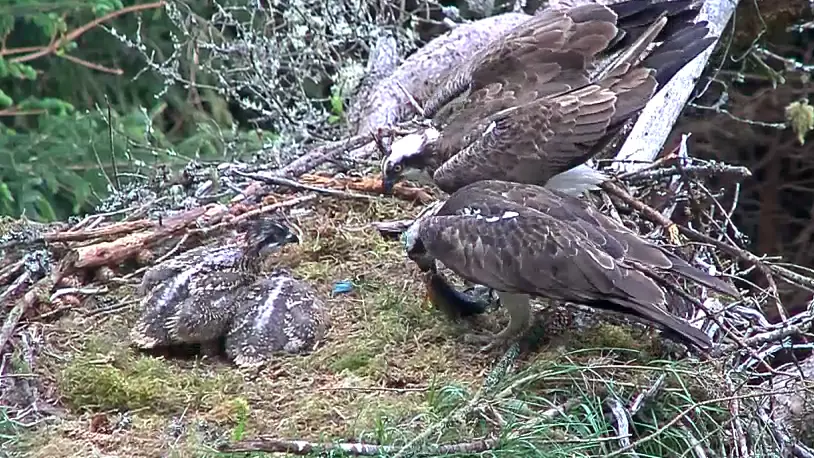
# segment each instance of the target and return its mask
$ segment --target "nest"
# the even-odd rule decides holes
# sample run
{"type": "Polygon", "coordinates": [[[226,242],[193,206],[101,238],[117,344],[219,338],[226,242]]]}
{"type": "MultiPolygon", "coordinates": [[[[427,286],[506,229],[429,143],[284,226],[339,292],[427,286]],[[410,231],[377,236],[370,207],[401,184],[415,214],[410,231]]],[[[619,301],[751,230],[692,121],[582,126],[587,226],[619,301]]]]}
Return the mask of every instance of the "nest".
{"type": "MultiPolygon", "coordinates": [[[[267,368],[260,380],[273,380],[268,397],[240,402],[235,414],[224,415],[220,404],[206,413],[232,418],[233,434],[204,432],[205,445],[228,451],[260,451],[304,454],[331,449],[354,455],[472,454],[495,450],[510,456],[814,456],[807,382],[814,374],[814,359],[810,356],[811,302],[790,303],[777,292],[785,285],[814,292],[814,276],[804,268],[754,254],[731,216],[739,204],[738,182],[751,174],[745,168],[691,158],[684,143],[643,169],[622,174],[591,197],[602,211],[710,272],[732,277],[745,294],[740,302],[727,301],[683,284],[690,306],[676,311],[715,337],[716,347],[710,359],[701,361],[658,347],[658,340],[637,337],[605,317],[579,310],[565,314],[551,306],[541,312],[546,341],[551,349],[537,353],[511,348],[493,364],[455,344],[445,344],[446,362],[413,362],[448,342],[423,332],[425,314],[404,304],[403,290],[395,289],[413,274],[396,261],[398,279],[382,288],[385,299],[365,321],[388,316],[406,324],[402,335],[387,334],[388,345],[403,345],[402,360],[384,361],[381,378],[372,379],[353,371],[389,348],[367,349],[316,367],[336,369],[337,375],[304,370],[295,363],[267,368]],[[390,393],[400,398],[417,391],[431,404],[377,417],[374,432],[325,434],[330,423],[353,423],[352,419],[336,413],[350,390],[390,393]],[[243,441],[249,407],[275,403],[285,397],[286,411],[265,410],[253,426],[280,434],[288,416],[301,419],[294,437],[243,441]],[[437,382],[427,366],[455,366],[461,379],[477,379],[473,390],[460,380],[437,382]],[[549,343],[555,331],[575,337],[579,345],[566,350],[549,343]],[[303,413],[306,396],[319,399],[320,411],[309,417],[303,413]],[[297,377],[318,383],[292,388],[297,377]]],[[[309,279],[323,282],[351,256],[366,261],[352,264],[359,287],[396,254],[367,245],[361,254],[353,243],[371,243],[403,230],[419,208],[397,207],[404,220],[364,221],[376,229],[350,240],[340,232],[360,223],[337,202],[370,205],[400,200],[421,206],[441,196],[434,190],[400,184],[391,196],[383,197],[374,163],[363,161],[387,138],[411,132],[412,123],[304,148],[297,130],[321,124],[326,117],[326,78],[335,72],[352,81],[367,54],[354,46],[358,40],[371,48],[381,35],[370,17],[387,17],[365,2],[346,1],[329,7],[339,34],[329,34],[320,14],[297,14],[294,7],[269,15],[269,35],[249,35],[244,47],[216,48],[223,43],[213,39],[201,59],[206,70],[236,67],[224,89],[258,123],[286,132],[285,153],[257,163],[277,162],[273,167],[231,163],[212,165],[191,164],[176,177],[160,177],[154,187],[131,182],[102,203],[97,214],[49,225],[7,220],[0,225],[0,349],[0,390],[5,424],[24,430],[66,414],[47,359],[57,344],[44,330],[80,314],[92,327],[106,319],[121,319],[136,301],[129,290],[149,267],[189,249],[231,238],[242,222],[274,213],[301,225],[316,213],[331,213],[334,224],[317,227],[309,256],[281,255],[277,263],[326,264],[309,279]],[[289,77],[300,72],[313,84],[310,90],[289,77]],[[302,35],[310,30],[322,31],[316,38],[302,35]],[[287,55],[285,63],[268,56],[287,55]],[[366,14],[355,15],[362,3],[366,14]]],[[[102,363],[117,401],[109,406],[83,392],[73,403],[94,413],[89,424],[68,434],[112,448],[139,406],[132,393],[145,396],[148,407],[156,387],[184,398],[197,388],[180,367],[175,372],[157,371],[162,383],[125,371],[114,361],[85,360],[58,375],[72,377],[74,391],[96,382],[87,375],[102,363]],[[131,391],[120,389],[131,375],[147,386],[131,391]]],[[[240,10],[220,8],[205,32],[219,38],[218,27],[242,35],[248,24],[235,18],[240,10]]],[[[178,49],[197,36],[180,2],[167,9],[179,30],[178,49]]],[[[183,54],[180,50],[165,62],[147,62],[152,71],[183,81],[171,71],[183,54]]],[[[348,343],[360,338],[357,321],[338,340],[348,343]]],[[[310,11],[322,8],[309,2],[292,4],[310,11]]],[[[157,446],[149,442],[143,455],[154,456],[157,446]]],[[[167,429],[181,429],[173,418],[167,429]]]]}
{"type": "MultiPolygon", "coordinates": [[[[784,305],[776,293],[779,281],[813,289],[814,279],[795,267],[749,253],[730,217],[736,203],[735,185],[750,173],[744,168],[690,159],[685,148],[676,148],[645,169],[620,175],[592,199],[608,214],[650,238],[668,244],[682,256],[713,273],[731,276],[746,294],[741,302],[728,303],[701,291],[690,290],[695,303],[685,316],[709,331],[718,343],[711,364],[695,365],[696,374],[687,377],[697,380],[704,395],[683,404],[682,411],[672,413],[672,422],[645,435],[636,425],[636,415],[653,399],[674,396],[668,368],[649,368],[645,377],[632,382],[631,403],[621,403],[619,396],[595,385],[592,389],[604,394],[595,400],[621,438],[612,455],[641,448],[660,434],[675,434],[674,425],[707,448],[718,441],[724,449],[732,446],[766,453],[787,447],[804,449],[791,438],[807,434],[806,381],[812,374],[807,337],[812,320],[810,306],[784,305]],[[697,413],[714,404],[729,426],[703,443],[686,422],[702,422],[697,413]],[[790,316],[786,309],[802,310],[790,316]]],[[[4,316],[0,346],[23,359],[30,369],[37,365],[29,329],[86,308],[89,296],[98,298],[138,280],[147,267],[189,248],[228,237],[241,222],[266,214],[283,214],[294,220],[324,205],[320,196],[330,196],[332,200],[373,201],[401,199],[421,205],[434,199],[438,192],[406,185],[397,186],[394,196],[380,197],[380,178],[360,170],[341,173],[326,171],[305,173],[346,149],[348,142],[362,142],[368,138],[349,140],[316,148],[286,168],[295,171],[286,177],[244,164],[220,164],[218,175],[195,163],[182,172],[183,179],[157,192],[150,201],[131,203],[117,194],[104,204],[110,211],[67,223],[41,225],[23,221],[5,221],[2,236],[3,263],[0,270],[4,316]],[[184,195],[183,199],[165,199],[171,195],[184,195]]],[[[475,400],[505,409],[512,389],[548,380],[538,364],[533,375],[519,380],[505,371],[517,364],[516,347],[491,371],[475,400]]],[[[535,424],[565,413],[583,401],[552,394],[557,410],[536,412],[535,424]]],[[[606,354],[570,368],[588,369],[610,380],[619,375],[607,371],[615,357],[606,354]]],[[[292,443],[282,440],[224,444],[230,450],[286,450],[292,443]]],[[[402,448],[389,445],[333,444],[309,443],[308,448],[337,447],[358,453],[402,448]]],[[[435,452],[478,450],[497,446],[490,440],[436,446],[435,452]]],[[[15,367],[6,357],[3,367],[4,393],[13,393],[15,367]]],[[[49,416],[46,412],[7,397],[4,401],[30,416],[49,416]]],[[[410,220],[376,223],[382,235],[402,229],[410,220]]],[[[478,403],[473,401],[454,410],[464,421],[478,403]]],[[[115,302],[93,313],[114,313],[124,305],[115,302]]],[[[515,437],[522,438],[532,424],[523,422],[515,437]]],[[[599,382],[584,380],[585,387],[599,382]]]]}

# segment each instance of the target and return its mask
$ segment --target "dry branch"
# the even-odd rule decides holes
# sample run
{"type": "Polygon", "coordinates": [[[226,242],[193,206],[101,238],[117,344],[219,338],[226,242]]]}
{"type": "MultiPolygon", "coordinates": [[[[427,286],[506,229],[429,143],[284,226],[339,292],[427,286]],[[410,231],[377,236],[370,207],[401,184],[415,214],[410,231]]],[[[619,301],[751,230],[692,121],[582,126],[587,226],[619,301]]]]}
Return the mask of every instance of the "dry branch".
{"type": "Polygon", "coordinates": [[[110,242],[104,242],[82,247],[76,248],[77,258],[73,264],[74,268],[81,269],[118,264],[134,257],[142,250],[157,242],[162,241],[191,226],[213,206],[206,206],[193,209],[178,216],[168,220],[157,230],[149,232],[141,232],[128,235],[110,242]]]}
{"type": "Polygon", "coordinates": [[[33,289],[26,292],[22,298],[18,300],[14,307],[8,314],[0,331],[0,354],[3,354],[2,350],[11,337],[20,319],[30,307],[32,307],[37,301],[38,288],[39,282],[33,289]]]}

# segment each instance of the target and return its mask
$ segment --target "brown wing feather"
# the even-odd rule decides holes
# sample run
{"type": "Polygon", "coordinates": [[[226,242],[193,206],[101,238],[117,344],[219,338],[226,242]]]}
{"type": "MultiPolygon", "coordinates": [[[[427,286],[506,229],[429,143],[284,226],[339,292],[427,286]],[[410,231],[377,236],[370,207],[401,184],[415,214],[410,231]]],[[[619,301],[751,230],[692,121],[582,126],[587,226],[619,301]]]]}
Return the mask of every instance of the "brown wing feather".
{"type": "Polygon", "coordinates": [[[552,9],[543,10],[527,21],[497,39],[447,75],[437,91],[429,99],[425,107],[427,115],[433,118],[444,105],[464,91],[474,94],[486,86],[496,81],[510,88],[520,85],[540,92],[539,97],[557,94],[588,83],[586,67],[593,57],[607,48],[609,44],[619,36],[616,26],[617,15],[606,6],[591,4],[563,11],[552,9]],[[550,54],[566,51],[580,58],[562,67],[562,72],[545,64],[553,60],[550,54]],[[535,87],[529,84],[528,75],[548,75],[540,81],[543,85],[535,87]],[[558,77],[554,85],[545,85],[558,77]]]}
{"type": "MultiPolygon", "coordinates": [[[[480,126],[471,126],[472,120],[485,118],[503,109],[537,99],[565,93],[589,83],[589,68],[594,56],[608,45],[618,32],[614,24],[615,16],[611,11],[601,5],[590,5],[595,16],[584,16],[581,22],[575,22],[568,14],[552,11],[528,21],[491,45],[459,71],[469,75],[470,81],[468,91],[435,117],[435,121],[444,123],[449,132],[464,134],[480,126]]],[[[465,142],[451,138],[446,141],[451,145],[441,151],[457,152],[465,142]]]]}
{"type": "Polygon", "coordinates": [[[623,261],[615,259],[594,243],[569,226],[532,209],[509,204],[499,213],[492,215],[482,211],[480,217],[469,215],[433,216],[422,222],[419,234],[425,248],[430,255],[467,280],[502,291],[529,294],[565,301],[569,301],[626,313],[665,327],[687,341],[702,348],[709,348],[709,340],[704,334],[665,311],[666,300],[663,290],[651,279],[623,261]],[[506,211],[516,212],[516,216],[500,218],[506,211]]]}
{"type": "Polygon", "coordinates": [[[697,12],[690,1],[680,0],[657,3],[639,0],[606,6],[590,4],[563,11],[548,11],[522,24],[491,44],[459,69],[456,78],[466,80],[467,90],[440,112],[434,121],[443,128],[440,140],[431,146],[438,168],[432,171],[440,187],[449,192],[479,179],[494,179],[543,184],[551,177],[582,163],[596,153],[624,122],[644,108],[659,86],[666,83],[680,68],[712,42],[706,23],[691,23],[697,12]],[[664,40],[649,56],[643,49],[658,39],[664,40]],[[671,22],[656,21],[664,13],[671,22]],[[485,134],[494,121],[496,128],[485,134]],[[597,111],[579,112],[594,107],[597,111]]]}
{"type": "Polygon", "coordinates": [[[612,90],[592,85],[552,100],[541,99],[522,106],[506,110],[494,119],[494,128],[482,135],[439,167],[433,174],[434,181],[444,190],[450,192],[475,181],[487,179],[503,180],[521,183],[544,183],[553,176],[583,162],[592,154],[589,147],[605,136],[615,111],[618,95],[612,90]]]}
{"type": "Polygon", "coordinates": [[[733,286],[719,278],[710,275],[694,267],[682,259],[657,245],[650,243],[628,228],[600,212],[589,203],[581,199],[539,186],[489,180],[485,180],[462,188],[451,196],[439,210],[437,215],[454,214],[467,207],[474,208],[485,205],[492,212],[497,212],[509,202],[536,210],[578,231],[598,245],[608,254],[619,259],[623,258],[654,270],[671,271],[719,292],[738,298],[740,293],[733,286]]]}

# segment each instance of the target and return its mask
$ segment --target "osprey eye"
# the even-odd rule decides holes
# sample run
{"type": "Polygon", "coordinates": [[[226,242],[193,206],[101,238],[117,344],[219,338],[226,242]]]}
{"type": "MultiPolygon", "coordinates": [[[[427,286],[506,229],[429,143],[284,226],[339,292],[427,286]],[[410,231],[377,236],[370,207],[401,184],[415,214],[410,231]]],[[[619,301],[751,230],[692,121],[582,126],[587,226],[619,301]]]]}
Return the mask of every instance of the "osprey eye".
{"type": "Polygon", "coordinates": [[[395,173],[399,173],[402,171],[403,167],[403,165],[399,164],[397,164],[393,166],[393,170],[395,173]]]}

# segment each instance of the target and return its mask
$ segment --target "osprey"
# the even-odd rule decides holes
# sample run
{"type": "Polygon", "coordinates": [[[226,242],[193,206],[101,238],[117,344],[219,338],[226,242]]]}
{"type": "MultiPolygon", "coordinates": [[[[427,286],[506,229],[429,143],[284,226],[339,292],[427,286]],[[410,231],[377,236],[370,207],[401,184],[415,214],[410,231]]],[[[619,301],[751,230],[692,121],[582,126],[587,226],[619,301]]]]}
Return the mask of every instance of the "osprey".
{"type": "Polygon", "coordinates": [[[143,349],[180,344],[200,344],[205,352],[217,353],[219,343],[223,339],[227,356],[241,367],[253,367],[263,364],[276,353],[303,353],[311,350],[324,336],[328,322],[323,312],[324,304],[310,286],[279,270],[266,278],[260,270],[261,258],[285,244],[299,242],[299,237],[286,225],[271,218],[250,222],[248,230],[239,242],[200,247],[151,268],[143,277],[139,292],[143,296],[141,316],[129,334],[134,345],[143,349]]]}
{"type": "Polygon", "coordinates": [[[536,185],[485,180],[460,188],[445,202],[432,206],[416,220],[404,234],[403,239],[408,256],[425,272],[434,272],[436,260],[468,281],[494,289],[510,315],[510,322],[484,350],[510,339],[525,330],[530,320],[529,297],[542,297],[625,313],[664,327],[686,343],[702,350],[711,348],[711,340],[705,333],[668,312],[668,296],[658,283],[659,272],[676,274],[704,285],[723,294],[738,297],[739,293],[733,286],[692,266],[665,249],[645,240],[629,229],[601,213],[579,198],[565,193],[536,185]]]}
{"type": "Polygon", "coordinates": [[[584,164],[610,142],[625,123],[644,108],[649,100],[686,64],[714,42],[705,21],[693,23],[700,7],[691,0],[662,1],[648,0],[630,0],[611,5],[588,4],[566,9],[548,8],[512,29],[454,69],[427,101],[424,114],[431,118],[432,126],[394,142],[391,152],[382,162],[383,188],[388,192],[402,177],[419,178],[427,172],[438,187],[449,193],[478,180],[489,179],[544,185],[576,195],[606,180],[606,176],[584,164]]]}
{"type": "Polygon", "coordinates": [[[330,322],[329,316],[325,312],[325,305],[311,285],[297,279],[285,270],[278,270],[268,277],[236,291],[234,297],[234,317],[225,335],[225,350],[227,355],[239,367],[256,367],[266,363],[270,358],[279,353],[298,354],[310,352],[324,337],[330,322]]]}

